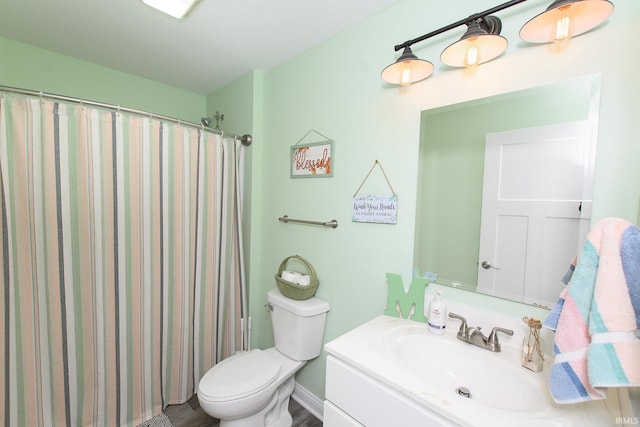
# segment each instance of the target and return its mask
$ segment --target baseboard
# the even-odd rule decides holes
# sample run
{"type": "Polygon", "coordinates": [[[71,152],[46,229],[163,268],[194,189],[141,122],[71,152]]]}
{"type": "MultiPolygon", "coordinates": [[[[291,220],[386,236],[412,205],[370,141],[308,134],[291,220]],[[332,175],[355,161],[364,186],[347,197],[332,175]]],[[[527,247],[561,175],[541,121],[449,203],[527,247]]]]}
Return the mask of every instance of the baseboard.
{"type": "Polygon", "coordinates": [[[306,409],[317,418],[323,422],[323,401],[316,396],[308,390],[296,382],[292,396],[298,403],[306,409]]]}

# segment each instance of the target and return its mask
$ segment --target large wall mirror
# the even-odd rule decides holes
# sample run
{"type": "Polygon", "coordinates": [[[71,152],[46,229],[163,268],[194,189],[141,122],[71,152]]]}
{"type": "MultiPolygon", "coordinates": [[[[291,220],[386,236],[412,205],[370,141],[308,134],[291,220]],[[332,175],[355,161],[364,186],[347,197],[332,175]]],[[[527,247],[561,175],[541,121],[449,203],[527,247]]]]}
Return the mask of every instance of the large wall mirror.
{"type": "Polygon", "coordinates": [[[601,82],[601,75],[592,75],[558,83],[432,109],[422,112],[416,225],[415,230],[414,266],[418,274],[430,276],[438,283],[536,305],[553,306],[562,288],[561,277],[581,247],[589,228],[601,82]]]}

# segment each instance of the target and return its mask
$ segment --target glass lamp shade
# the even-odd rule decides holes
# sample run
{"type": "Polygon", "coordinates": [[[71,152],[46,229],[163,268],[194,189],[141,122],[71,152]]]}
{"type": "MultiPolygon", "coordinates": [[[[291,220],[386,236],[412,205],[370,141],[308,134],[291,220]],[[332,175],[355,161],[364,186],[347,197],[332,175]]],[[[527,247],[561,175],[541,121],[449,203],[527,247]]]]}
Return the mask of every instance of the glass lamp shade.
{"type": "Polygon", "coordinates": [[[408,86],[413,83],[427,78],[433,73],[434,67],[431,62],[417,58],[412,52],[410,47],[406,47],[402,54],[396,62],[386,67],[381,74],[382,79],[393,84],[399,84],[403,86],[408,86]]]}
{"type": "Polygon", "coordinates": [[[609,0],[555,0],[545,11],[528,21],[520,30],[520,36],[523,40],[533,43],[559,42],[586,32],[604,22],[613,12],[614,5],[609,0]]]}

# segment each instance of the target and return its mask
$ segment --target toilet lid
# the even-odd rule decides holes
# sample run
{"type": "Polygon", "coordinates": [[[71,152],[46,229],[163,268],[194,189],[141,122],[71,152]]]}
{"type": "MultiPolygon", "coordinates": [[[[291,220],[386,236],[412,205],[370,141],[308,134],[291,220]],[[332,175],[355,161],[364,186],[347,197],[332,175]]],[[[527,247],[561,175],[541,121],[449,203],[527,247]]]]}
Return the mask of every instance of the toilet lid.
{"type": "Polygon", "coordinates": [[[256,393],[274,382],[281,370],[281,364],[260,350],[254,350],[240,353],[222,361],[207,372],[200,381],[198,393],[212,400],[227,400],[236,399],[256,393]]]}

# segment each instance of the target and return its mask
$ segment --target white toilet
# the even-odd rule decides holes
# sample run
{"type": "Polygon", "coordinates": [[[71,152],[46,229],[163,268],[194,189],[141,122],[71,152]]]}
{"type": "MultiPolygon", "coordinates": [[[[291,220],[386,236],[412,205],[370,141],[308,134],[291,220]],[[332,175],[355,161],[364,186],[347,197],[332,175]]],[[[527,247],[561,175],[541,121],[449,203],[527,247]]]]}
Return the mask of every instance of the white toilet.
{"type": "Polygon", "coordinates": [[[211,416],[220,419],[220,427],[291,427],[292,418],[288,411],[289,399],[295,386],[295,374],[307,361],[319,356],[321,350],[326,316],[330,308],[329,303],[314,297],[304,300],[293,300],[282,295],[278,289],[274,288],[267,293],[267,306],[270,310],[275,343],[275,347],[264,350],[259,349],[238,353],[217,364],[204,375],[200,381],[197,394],[200,405],[205,412],[211,416]]]}

